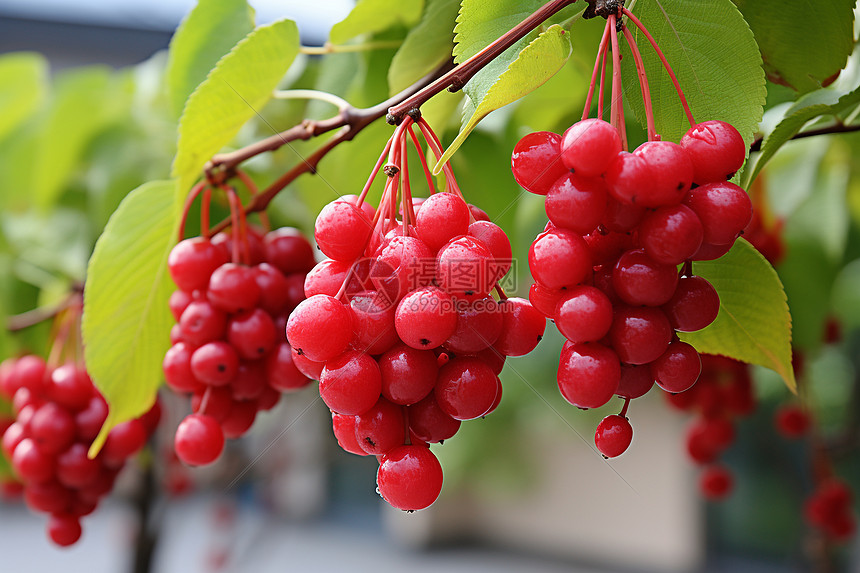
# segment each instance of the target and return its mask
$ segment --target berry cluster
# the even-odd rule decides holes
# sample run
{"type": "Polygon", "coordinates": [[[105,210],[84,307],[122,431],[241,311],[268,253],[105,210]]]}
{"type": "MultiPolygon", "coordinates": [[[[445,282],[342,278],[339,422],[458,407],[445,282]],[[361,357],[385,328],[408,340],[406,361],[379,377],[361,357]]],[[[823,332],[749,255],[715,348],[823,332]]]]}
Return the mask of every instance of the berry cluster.
{"type": "Polygon", "coordinates": [[[76,542],[82,534],[80,519],[94,511],[102,497],[111,491],[115,479],[128,458],[140,451],[157,425],[160,417],[160,408],[158,403],[142,417],[118,425],[109,434],[103,448],[94,459],[87,457],[90,447],[107,417],[108,408],[83,367],[71,361],[53,368],[38,356],[26,355],[19,358],[9,358],[0,365],[0,395],[12,400],[17,419],[3,433],[2,446],[18,478],[24,485],[24,500],[33,511],[51,514],[46,529],[51,540],[59,546],[68,546],[76,542]]]}
{"type": "Polygon", "coordinates": [[[304,298],[303,286],[305,275],[315,264],[313,248],[297,229],[282,228],[264,234],[250,227],[242,227],[237,239],[229,233],[217,233],[212,238],[196,237],[180,241],[169,254],[168,265],[170,275],[179,288],[170,298],[170,309],[177,322],[171,333],[172,346],[164,356],[163,369],[167,384],[176,392],[190,395],[193,413],[183,420],[176,431],[175,444],[176,455],[187,465],[211,464],[220,456],[227,438],[238,438],[249,430],[259,411],[274,408],[283,392],[296,391],[311,381],[297,369],[285,333],[286,317],[304,298]]]}
{"type": "Polygon", "coordinates": [[[702,354],[702,371],[698,381],[692,388],[682,393],[666,395],[668,403],[675,408],[696,414],[686,431],[686,451],[691,460],[704,468],[698,485],[703,496],[714,501],[723,499],[731,493],[733,485],[732,475],[727,469],[717,463],[720,456],[736,439],[735,423],[736,419],[750,415],[756,406],[751,377],[748,365],[724,357],[702,354]]]}
{"type": "MultiPolygon", "coordinates": [[[[558,372],[558,387],[567,401],[583,409],[605,405],[615,393],[628,400],[642,396],[655,383],[668,393],[684,392],[694,384],[702,367],[695,348],[678,340],[675,331],[689,332],[703,329],[715,319],[720,308],[717,293],[707,280],[693,275],[690,261],[714,259],[727,252],[752,217],[751,200],[741,188],[726,181],[743,163],[746,148],[738,132],[726,122],[710,121],[693,126],[678,144],[662,141],[647,141],[632,153],[622,151],[622,139],[615,127],[597,118],[574,123],[562,136],[549,132],[533,132],[519,141],[512,155],[512,171],[517,182],[530,192],[546,196],[547,229],[532,242],[528,261],[534,281],[529,296],[534,307],[553,320],[566,339],[558,372]],[[677,266],[685,264],[679,278],[677,266]]],[[[623,453],[633,436],[629,422],[622,416],[611,416],[601,423],[595,436],[598,449],[609,458],[623,453]]]]}
{"type": "Polygon", "coordinates": [[[821,482],[806,502],[804,512],[807,521],[822,532],[829,538],[837,542],[851,540],[856,530],[856,519],[852,511],[852,502],[853,498],[851,490],[847,484],[835,478],[831,478],[821,482]]]}
{"type": "MultiPolygon", "coordinates": [[[[309,272],[304,286],[308,298],[297,306],[287,322],[287,338],[294,349],[296,366],[309,377],[319,379],[320,396],[332,412],[332,428],[342,449],[355,454],[379,456],[378,491],[392,506],[405,510],[421,510],[434,502],[442,489],[442,469],[427,445],[451,438],[464,421],[486,416],[498,406],[503,391],[499,377],[506,356],[518,356],[533,350],[543,333],[546,319],[524,299],[506,298],[496,284],[511,267],[511,246],[504,230],[489,221],[485,213],[465,202],[447,165],[447,191],[438,193],[428,178],[432,195],[425,200],[412,199],[407,175],[406,135],[412,136],[412,118],[407,118],[396,130],[376,167],[377,171],[388,153],[387,179],[378,210],[363,200],[375,173],[360,197],[345,196],[325,206],[315,222],[315,240],[327,258],[309,272]],[[490,295],[498,288],[501,301],[490,295]]],[[[432,149],[441,155],[439,143],[422,119],[416,122],[432,149]]]]}

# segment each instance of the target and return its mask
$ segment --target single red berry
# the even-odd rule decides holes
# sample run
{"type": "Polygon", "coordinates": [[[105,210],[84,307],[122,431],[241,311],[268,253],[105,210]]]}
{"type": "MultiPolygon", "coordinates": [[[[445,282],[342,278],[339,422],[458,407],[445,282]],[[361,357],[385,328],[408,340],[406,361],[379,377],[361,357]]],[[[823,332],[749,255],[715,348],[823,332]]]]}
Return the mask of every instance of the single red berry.
{"type": "Polygon", "coordinates": [[[298,229],[286,227],[267,232],[263,239],[263,248],[266,261],[285,275],[296,273],[306,273],[316,265],[313,249],[310,243],[298,229]]]}
{"type": "Polygon", "coordinates": [[[491,274],[498,280],[505,276],[512,266],[512,250],[509,238],[505,232],[497,225],[489,221],[478,220],[470,225],[468,231],[468,235],[475,238],[486,246],[490,251],[493,257],[493,264],[490,269],[491,274]]]}
{"type": "Polygon", "coordinates": [[[615,394],[623,398],[633,399],[638,398],[646,394],[654,386],[654,379],[651,373],[648,365],[636,365],[622,364],[619,384],[615,394]]]}
{"type": "Polygon", "coordinates": [[[191,368],[191,357],[194,351],[189,345],[183,342],[178,342],[171,347],[166,353],[162,364],[165,380],[172,390],[179,393],[189,393],[202,389],[202,382],[195,377],[191,368]]]}
{"type": "Polygon", "coordinates": [[[674,265],[663,264],[655,261],[648,256],[643,249],[636,249],[625,253],[621,256],[615,266],[612,276],[612,284],[615,292],[625,303],[636,306],[642,305],[653,306],[659,306],[669,301],[674,293],[678,282],[678,273],[674,265]]]}
{"type": "Polygon", "coordinates": [[[556,227],[567,229],[582,235],[592,232],[600,223],[606,211],[607,197],[607,192],[605,184],[601,178],[593,177],[587,177],[576,174],[568,174],[558,179],[549,190],[545,203],[546,214],[556,227]]]}
{"type": "Polygon", "coordinates": [[[65,547],[72,545],[78,541],[82,534],[82,529],[80,523],[79,518],[73,515],[59,514],[53,514],[49,519],[47,527],[47,532],[50,539],[58,546],[65,547]]]}
{"type": "Polygon", "coordinates": [[[397,333],[404,343],[416,349],[430,350],[439,346],[453,334],[457,325],[457,314],[455,310],[454,301],[450,295],[435,287],[427,287],[410,292],[402,299],[397,308],[395,316],[395,326],[397,333]]]}
{"type": "Polygon", "coordinates": [[[650,368],[657,385],[667,392],[674,393],[683,392],[693,386],[700,375],[702,367],[698,352],[690,345],[684,342],[676,341],[670,344],[663,354],[652,362],[650,368]]]}
{"type": "Polygon", "coordinates": [[[266,370],[266,377],[270,386],[275,389],[281,392],[291,392],[306,387],[312,380],[299,370],[294,360],[294,355],[290,346],[287,342],[280,342],[267,357],[265,362],[266,370]]]}
{"type": "Polygon", "coordinates": [[[361,448],[369,454],[376,455],[383,454],[404,443],[405,438],[404,427],[403,406],[397,405],[387,400],[381,396],[376,404],[362,414],[355,416],[355,433],[357,442],[361,448]]]}
{"type": "Polygon", "coordinates": [[[515,179],[518,184],[529,192],[540,195],[546,195],[552,184],[560,177],[569,171],[560,159],[561,149],[561,135],[546,131],[539,131],[528,134],[519,140],[513,151],[511,159],[511,168],[515,179]]]}
{"type": "Polygon", "coordinates": [[[211,416],[200,414],[190,414],[179,425],[176,432],[174,445],[177,456],[184,463],[190,465],[205,465],[214,462],[220,455],[223,450],[225,441],[223,432],[219,423],[211,416]]]}
{"type": "Polygon", "coordinates": [[[491,346],[496,342],[502,332],[504,303],[497,303],[492,297],[487,297],[470,302],[463,301],[457,304],[457,325],[455,330],[444,344],[445,348],[457,354],[473,354],[491,346]]]}
{"type": "Polygon", "coordinates": [[[352,346],[354,349],[374,355],[381,354],[396,344],[399,340],[395,327],[395,319],[396,307],[385,297],[373,292],[365,292],[351,295],[350,300],[350,307],[353,313],[353,325],[355,336],[352,346]]]}
{"type": "Polygon", "coordinates": [[[546,317],[533,307],[527,300],[517,297],[510,297],[499,302],[499,306],[502,316],[502,325],[500,334],[493,347],[497,351],[505,356],[521,356],[529,353],[535,348],[542,338],[546,327],[546,317]]]}
{"type": "Polygon", "coordinates": [[[488,295],[501,276],[496,276],[499,268],[490,250],[479,240],[470,236],[462,236],[452,240],[444,245],[438,252],[436,260],[436,277],[440,288],[453,295],[462,295],[479,298],[488,295]]]}
{"type": "Polygon", "coordinates": [[[416,216],[416,229],[419,237],[432,252],[436,252],[446,243],[454,238],[467,233],[470,220],[470,211],[464,200],[454,193],[435,193],[425,200],[416,216]]]}
{"type": "Polygon", "coordinates": [[[383,455],[377,475],[378,492],[391,505],[401,510],[412,511],[423,509],[431,505],[438,497],[441,491],[443,479],[442,469],[436,457],[427,447],[420,445],[406,445],[395,448],[383,455]]]}
{"type": "Polygon", "coordinates": [[[353,319],[351,310],[335,298],[327,295],[313,295],[298,305],[291,314],[287,323],[286,334],[292,348],[300,354],[307,355],[308,359],[318,362],[324,362],[342,353],[353,338],[353,319]]]}
{"type": "Polygon", "coordinates": [[[321,398],[332,411],[343,414],[354,415],[359,415],[371,408],[379,399],[381,392],[381,376],[377,362],[371,357],[366,354],[354,351],[348,351],[327,362],[321,374],[319,388],[321,398]]]}
{"type": "Polygon", "coordinates": [[[338,444],[344,451],[361,456],[365,456],[369,455],[360,445],[356,436],[355,426],[356,420],[355,416],[339,414],[332,412],[332,428],[338,444]]]}
{"type": "Polygon", "coordinates": [[[529,296],[529,301],[534,308],[549,318],[555,317],[556,307],[561,299],[568,293],[568,289],[549,289],[534,282],[530,287],[529,296]]]}
{"type": "Polygon", "coordinates": [[[609,193],[613,198],[622,203],[644,207],[651,206],[651,198],[655,196],[655,187],[657,178],[651,165],[641,156],[621,151],[607,170],[605,177],[609,193]]]}
{"type": "Polygon", "coordinates": [[[319,294],[335,296],[346,279],[351,263],[338,261],[331,259],[327,259],[317,264],[305,277],[304,288],[305,294],[308,298],[319,294]]]}
{"type": "Polygon", "coordinates": [[[614,349],[622,361],[628,364],[645,364],[651,362],[662,355],[666,350],[672,338],[673,331],[665,315],[659,308],[649,307],[621,307],[616,309],[609,335],[614,349]]]}
{"type": "Polygon", "coordinates": [[[727,497],[732,491],[734,481],[732,475],[728,470],[721,466],[710,466],[703,471],[700,477],[699,486],[701,492],[704,497],[711,501],[719,501],[727,497]]]}
{"type": "Polygon", "coordinates": [[[680,278],[675,291],[672,297],[662,308],[674,329],[683,332],[692,332],[700,330],[711,324],[716,318],[719,312],[720,303],[718,294],[711,284],[704,278],[696,276],[680,278]]]}
{"type": "Polygon", "coordinates": [[[382,395],[395,404],[406,405],[418,402],[431,393],[435,385],[438,372],[437,359],[431,351],[418,350],[403,344],[399,344],[379,357],[378,362],[381,375],[382,389],[382,395]]]}
{"type": "Polygon", "coordinates": [[[613,318],[612,304],[608,297],[598,289],[591,286],[581,285],[571,289],[559,300],[554,316],[556,325],[563,336],[573,343],[598,341],[608,333],[613,318]]]}
{"type": "Polygon", "coordinates": [[[16,446],[12,455],[11,462],[17,476],[21,479],[28,482],[43,482],[52,478],[54,474],[55,461],[53,456],[41,451],[34,440],[30,438],[23,438],[16,446]]]}
{"type": "Polygon", "coordinates": [[[111,466],[118,467],[128,458],[142,450],[148,438],[145,425],[138,419],[133,419],[117,425],[109,433],[101,452],[101,456],[105,463],[111,466]]]}
{"type": "Polygon", "coordinates": [[[596,408],[606,404],[616,391],[620,380],[620,363],[616,354],[612,349],[595,342],[574,344],[566,342],[562,349],[557,376],[558,387],[563,397],[571,404],[580,408],[596,408]]]}
{"type": "Polygon", "coordinates": [[[605,458],[613,458],[619,456],[627,450],[633,438],[633,430],[631,425],[626,417],[619,415],[610,415],[603,418],[596,428],[594,440],[597,448],[605,458]]]}
{"type": "MultiPolygon", "coordinates": [[[[290,284],[284,274],[274,266],[267,263],[262,263],[254,267],[254,278],[260,291],[259,306],[272,316],[291,310],[290,284]]],[[[302,287],[305,279],[302,275],[302,287]]],[[[304,298],[304,292],[300,298],[304,298]]]]}
{"type": "Polygon", "coordinates": [[[227,317],[225,313],[217,308],[208,301],[204,300],[196,300],[191,302],[181,316],[179,324],[181,336],[184,341],[196,347],[222,338],[226,332],[227,317]]]}
{"type": "Polygon", "coordinates": [[[438,405],[435,394],[431,393],[420,401],[408,407],[407,412],[410,432],[422,441],[432,443],[441,442],[454,436],[460,427],[461,421],[451,417],[438,405]]]}
{"type": "Polygon", "coordinates": [[[666,141],[648,141],[635,150],[634,154],[644,159],[650,166],[655,177],[653,185],[649,186],[650,195],[639,194],[636,202],[647,207],[658,207],[679,204],[691,186],[693,178],[693,165],[687,153],[680,145],[666,141]]]}
{"type": "Polygon", "coordinates": [[[568,231],[557,229],[539,235],[531,245],[528,257],[530,270],[536,282],[549,289],[557,289],[576,285],[585,279],[592,267],[592,263],[587,245],[580,235],[568,231]]]}
{"type": "Polygon", "coordinates": [[[30,436],[42,452],[49,455],[55,455],[69,447],[75,440],[76,429],[73,414],[55,402],[48,402],[37,409],[30,423],[30,436]]]}
{"type": "Polygon", "coordinates": [[[694,167],[693,181],[700,185],[712,182],[725,181],[731,178],[743,164],[746,156],[746,146],[739,132],[728,123],[716,120],[712,120],[695,125],[682,137],[680,144],[687,153],[694,167]]]}
{"type": "Polygon", "coordinates": [[[208,239],[201,237],[194,237],[180,242],[172,249],[168,257],[168,269],[173,280],[181,290],[189,292],[206,288],[212,273],[220,266],[228,262],[228,255],[211,243],[208,239]]]}
{"type": "Polygon", "coordinates": [[[351,262],[360,257],[364,251],[372,232],[373,226],[370,220],[362,210],[345,201],[337,200],[324,207],[316,219],[314,235],[318,246],[327,257],[345,262],[351,262]]]}
{"type": "Polygon", "coordinates": [[[740,187],[728,182],[717,182],[702,185],[690,191],[685,200],[685,204],[696,213],[702,224],[704,243],[719,245],[731,244],[749,223],[752,217],[752,203],[747,193],[740,187]]]}
{"type": "Polygon", "coordinates": [[[473,357],[458,357],[445,364],[440,370],[435,389],[435,398],[441,409],[456,420],[468,420],[484,416],[491,408],[496,398],[498,386],[497,377],[489,366],[480,359],[473,357]]]}
{"type": "Polygon", "coordinates": [[[625,203],[617,199],[610,195],[607,201],[607,206],[602,223],[607,230],[620,233],[628,233],[634,230],[640,223],[646,213],[646,208],[642,206],[625,203]]]}
{"type": "Polygon", "coordinates": [[[592,118],[577,122],[567,129],[563,135],[561,144],[562,150],[561,155],[564,165],[578,174],[592,177],[599,176],[605,173],[615,158],[621,151],[622,147],[619,132],[610,124],[602,120],[592,118]]]}
{"type": "Polygon", "coordinates": [[[235,377],[238,371],[239,357],[232,345],[222,341],[208,343],[195,350],[191,357],[190,366],[194,377],[203,383],[214,386],[223,386],[230,383],[235,377]]]}
{"type": "Polygon", "coordinates": [[[217,308],[225,312],[234,313],[244,310],[249,311],[253,309],[259,301],[261,294],[260,288],[256,280],[255,268],[233,263],[226,263],[215,270],[210,279],[207,294],[208,300],[217,308]]]}
{"type": "Polygon", "coordinates": [[[233,402],[228,415],[221,423],[221,428],[224,434],[225,438],[236,439],[242,436],[248,431],[255,421],[257,410],[255,401],[240,401],[233,402]]]}
{"type": "Polygon", "coordinates": [[[279,337],[275,330],[274,322],[269,314],[259,307],[251,311],[239,313],[228,322],[227,331],[227,339],[241,358],[252,360],[259,359],[265,356],[274,346],[279,337]]]}
{"type": "Polygon", "coordinates": [[[94,482],[100,474],[101,468],[101,460],[88,458],[88,447],[83,443],[79,442],[72,445],[57,457],[56,466],[56,475],[59,482],[66,487],[75,489],[84,487],[94,482]]]}
{"type": "Polygon", "coordinates": [[[774,421],[777,430],[784,438],[791,439],[797,439],[802,437],[809,431],[812,421],[809,413],[797,404],[785,404],[777,410],[774,421]]]}
{"type": "Polygon", "coordinates": [[[648,256],[660,263],[670,265],[677,265],[693,257],[701,246],[703,238],[703,230],[701,222],[693,211],[684,205],[673,205],[660,208],[646,216],[641,223],[639,230],[639,240],[648,256]]]}

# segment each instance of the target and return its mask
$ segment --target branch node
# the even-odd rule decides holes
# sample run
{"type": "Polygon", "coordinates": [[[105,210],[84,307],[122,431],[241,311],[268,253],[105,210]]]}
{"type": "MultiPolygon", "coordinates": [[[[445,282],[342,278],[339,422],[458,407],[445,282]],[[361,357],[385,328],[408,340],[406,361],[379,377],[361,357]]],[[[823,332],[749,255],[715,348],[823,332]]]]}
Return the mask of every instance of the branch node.
{"type": "Polygon", "coordinates": [[[388,164],[383,167],[383,173],[390,178],[395,177],[399,172],[399,168],[392,164],[388,164]]]}
{"type": "MultiPolygon", "coordinates": [[[[602,17],[607,20],[610,15],[618,15],[623,5],[623,0],[586,0],[588,6],[583,13],[583,19],[589,19],[597,17],[602,17]]],[[[616,26],[620,32],[620,19],[616,26]]]]}
{"type": "Polygon", "coordinates": [[[414,107],[407,112],[407,115],[415,122],[419,122],[422,117],[422,115],[419,107],[414,107]]]}

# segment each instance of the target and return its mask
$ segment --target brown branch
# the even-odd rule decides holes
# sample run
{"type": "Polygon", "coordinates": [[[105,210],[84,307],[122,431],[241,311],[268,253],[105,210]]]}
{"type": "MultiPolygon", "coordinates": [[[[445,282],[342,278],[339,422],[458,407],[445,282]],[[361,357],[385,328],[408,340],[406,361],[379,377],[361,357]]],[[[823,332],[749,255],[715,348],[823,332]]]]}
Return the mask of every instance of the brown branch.
{"type": "MultiPolygon", "coordinates": [[[[846,125],[842,123],[835,123],[835,124],[798,133],[793,136],[791,140],[801,139],[814,136],[855,132],[860,131],[860,124],[846,125]]],[[[764,137],[758,135],[750,146],[750,152],[760,151],[764,137]]]]}
{"type": "Polygon", "coordinates": [[[577,0],[552,0],[544,5],[512,29],[490,44],[485,48],[453,69],[449,72],[415,94],[388,110],[387,121],[392,124],[399,124],[406,115],[416,110],[433,96],[446,89],[452,92],[460,90],[474,75],[511,46],[539,26],[543,22],[564,8],[573,4],[577,0]]]}
{"type": "Polygon", "coordinates": [[[72,292],[65,298],[55,304],[36,308],[20,314],[9,316],[6,320],[6,329],[10,332],[16,332],[36,325],[42,322],[52,319],[65,310],[75,305],[80,305],[83,288],[83,284],[75,283],[72,288],[72,292]]]}

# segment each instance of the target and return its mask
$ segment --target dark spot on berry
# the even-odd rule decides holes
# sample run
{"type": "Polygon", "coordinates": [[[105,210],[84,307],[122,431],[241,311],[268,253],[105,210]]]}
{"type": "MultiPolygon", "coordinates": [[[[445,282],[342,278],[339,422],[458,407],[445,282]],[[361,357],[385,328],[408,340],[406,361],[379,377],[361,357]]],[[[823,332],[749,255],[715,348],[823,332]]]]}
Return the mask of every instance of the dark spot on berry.
{"type": "Polygon", "coordinates": [[[405,511],[407,514],[411,514],[415,512],[415,510],[407,510],[405,511]]]}
{"type": "Polygon", "coordinates": [[[537,342],[540,342],[542,339],[542,335],[538,335],[537,338],[537,342]]]}
{"type": "Polygon", "coordinates": [[[684,184],[683,182],[679,182],[677,186],[677,190],[682,190],[684,188],[684,184]]]}
{"type": "Polygon", "coordinates": [[[445,440],[443,439],[444,440],[439,440],[438,444],[439,443],[441,445],[443,445],[445,440]]]}
{"type": "Polygon", "coordinates": [[[429,339],[423,338],[419,341],[422,346],[428,346],[430,343],[429,339]]]}
{"type": "Polygon", "coordinates": [[[302,349],[300,348],[296,348],[296,353],[299,355],[304,355],[304,353],[302,349]]]}
{"type": "Polygon", "coordinates": [[[365,437],[365,441],[372,447],[375,447],[376,445],[374,441],[369,437],[365,437]]]}
{"type": "Polygon", "coordinates": [[[726,176],[726,179],[727,181],[731,179],[736,173],[737,172],[732,172],[726,176]]]}
{"type": "Polygon", "coordinates": [[[262,356],[264,353],[265,355],[265,349],[262,347],[258,347],[257,349],[257,353],[262,356]]]}
{"type": "Polygon", "coordinates": [[[223,364],[218,364],[217,369],[220,372],[225,372],[226,370],[226,366],[223,364]]]}
{"type": "Polygon", "coordinates": [[[607,460],[609,459],[608,456],[601,454],[603,458],[603,459],[607,460]]]}

